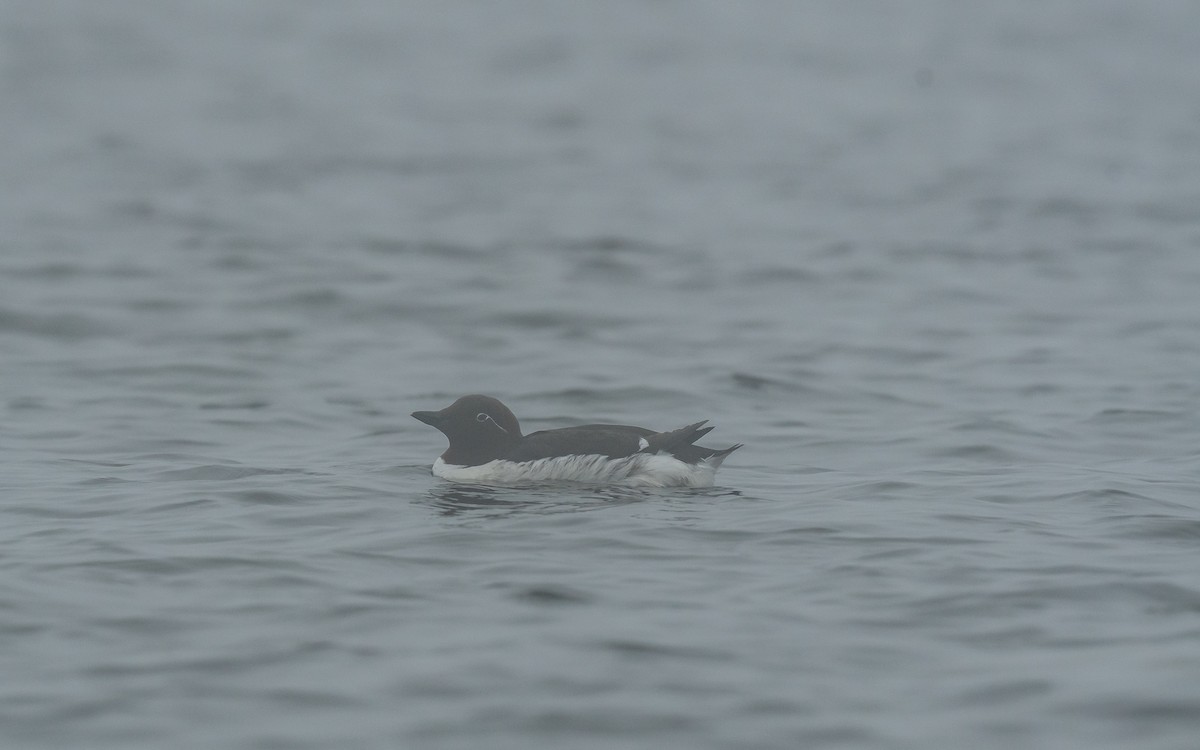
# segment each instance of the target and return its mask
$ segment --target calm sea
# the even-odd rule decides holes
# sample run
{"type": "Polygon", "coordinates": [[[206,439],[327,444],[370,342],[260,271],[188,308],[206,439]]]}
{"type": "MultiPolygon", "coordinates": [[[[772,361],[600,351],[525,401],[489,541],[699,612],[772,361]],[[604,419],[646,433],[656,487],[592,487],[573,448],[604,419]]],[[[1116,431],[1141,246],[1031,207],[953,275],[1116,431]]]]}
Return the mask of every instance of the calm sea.
{"type": "Polygon", "coordinates": [[[388,2],[8,0],[0,12],[0,745],[14,748],[185,749],[497,748],[1194,750],[1200,743],[1200,6],[1193,2],[750,1],[388,2]],[[530,430],[609,420],[666,430],[708,417],[713,447],[744,442],[709,490],[647,490],[570,486],[512,489],[446,485],[428,472],[445,438],[407,415],[473,391],[504,399],[530,430]]]}

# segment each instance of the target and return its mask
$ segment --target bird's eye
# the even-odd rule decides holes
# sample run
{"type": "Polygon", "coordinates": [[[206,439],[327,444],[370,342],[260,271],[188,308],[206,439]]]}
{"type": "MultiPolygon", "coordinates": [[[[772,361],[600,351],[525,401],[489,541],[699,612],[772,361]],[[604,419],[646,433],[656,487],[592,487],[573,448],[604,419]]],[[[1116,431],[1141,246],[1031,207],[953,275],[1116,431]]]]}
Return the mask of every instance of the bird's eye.
{"type": "Polygon", "coordinates": [[[481,423],[487,421],[490,417],[485,413],[480,412],[476,416],[476,421],[481,423]]]}

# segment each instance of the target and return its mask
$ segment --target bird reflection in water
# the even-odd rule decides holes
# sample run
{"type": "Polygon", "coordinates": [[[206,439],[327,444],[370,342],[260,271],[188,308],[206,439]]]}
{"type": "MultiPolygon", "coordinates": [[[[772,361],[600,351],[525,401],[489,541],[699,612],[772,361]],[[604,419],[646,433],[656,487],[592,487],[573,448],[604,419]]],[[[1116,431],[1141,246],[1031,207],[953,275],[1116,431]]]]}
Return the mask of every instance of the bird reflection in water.
{"type": "Polygon", "coordinates": [[[739,491],[717,488],[702,488],[685,490],[636,488],[616,485],[597,485],[593,486],[560,483],[517,486],[497,486],[466,484],[452,484],[431,489],[428,494],[431,504],[438,508],[443,515],[451,516],[466,513],[501,515],[520,512],[531,512],[543,514],[588,511],[619,505],[641,502],[657,497],[740,495],[739,491]]]}

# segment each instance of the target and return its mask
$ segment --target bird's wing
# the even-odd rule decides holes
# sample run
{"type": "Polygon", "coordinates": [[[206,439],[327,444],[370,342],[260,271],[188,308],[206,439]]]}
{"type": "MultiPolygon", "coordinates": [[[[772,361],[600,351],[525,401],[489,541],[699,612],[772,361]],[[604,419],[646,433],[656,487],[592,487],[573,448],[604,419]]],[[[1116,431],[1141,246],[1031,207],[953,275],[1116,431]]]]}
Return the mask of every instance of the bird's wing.
{"type": "Polygon", "coordinates": [[[573,454],[592,455],[602,455],[612,458],[623,458],[645,450],[650,444],[649,440],[657,434],[648,429],[622,425],[606,425],[596,424],[534,432],[525,436],[507,459],[514,461],[527,461],[573,454]]]}

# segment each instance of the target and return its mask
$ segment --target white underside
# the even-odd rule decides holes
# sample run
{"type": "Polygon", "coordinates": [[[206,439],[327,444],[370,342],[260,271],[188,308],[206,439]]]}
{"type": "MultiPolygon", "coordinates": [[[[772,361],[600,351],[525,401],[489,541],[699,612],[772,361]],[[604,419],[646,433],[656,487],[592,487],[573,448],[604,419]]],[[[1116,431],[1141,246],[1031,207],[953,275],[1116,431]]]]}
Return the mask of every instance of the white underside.
{"type": "Polygon", "coordinates": [[[706,459],[693,466],[665,453],[655,455],[640,453],[624,458],[614,459],[600,455],[576,455],[517,462],[498,460],[475,466],[464,466],[445,463],[440,457],[433,463],[432,474],[454,482],[490,484],[516,484],[530,482],[569,481],[647,487],[708,487],[713,485],[714,475],[722,460],[711,463],[706,459]]]}

